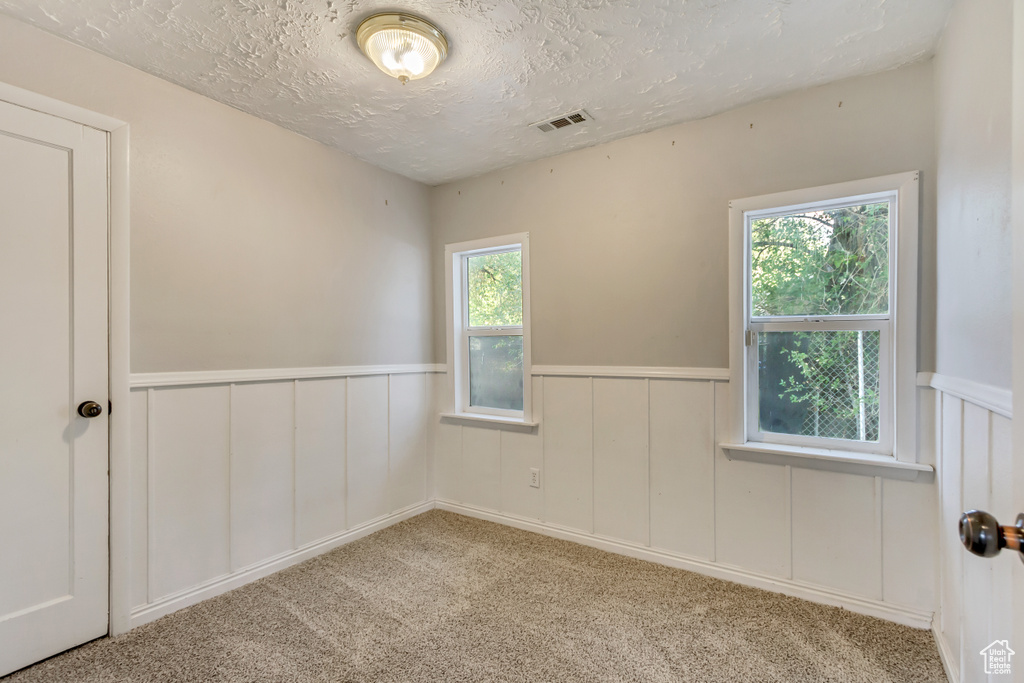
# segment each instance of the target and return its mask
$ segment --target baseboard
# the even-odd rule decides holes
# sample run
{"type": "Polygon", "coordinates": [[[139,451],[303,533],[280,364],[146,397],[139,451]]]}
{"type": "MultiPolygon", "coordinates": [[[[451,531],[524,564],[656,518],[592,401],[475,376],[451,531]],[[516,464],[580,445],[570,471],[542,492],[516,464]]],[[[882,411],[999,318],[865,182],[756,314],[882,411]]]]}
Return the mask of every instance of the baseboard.
{"type": "Polygon", "coordinates": [[[618,554],[640,559],[807,600],[812,602],[841,607],[854,612],[925,630],[932,628],[933,613],[869,599],[821,587],[765,575],[739,568],[681,555],[541,522],[500,513],[446,500],[438,499],[435,504],[437,508],[592,547],[618,554]]]}
{"type": "Polygon", "coordinates": [[[354,528],[312,543],[232,573],[160,599],[155,602],[133,609],[131,616],[131,628],[136,627],[202,601],[224,593],[351,542],[392,525],[431,510],[436,506],[431,500],[408,507],[354,528]]]}
{"type": "Polygon", "coordinates": [[[939,629],[938,619],[934,619],[932,627],[932,632],[947,679],[949,683],[960,683],[959,671],[952,653],[946,640],[939,629]]]}

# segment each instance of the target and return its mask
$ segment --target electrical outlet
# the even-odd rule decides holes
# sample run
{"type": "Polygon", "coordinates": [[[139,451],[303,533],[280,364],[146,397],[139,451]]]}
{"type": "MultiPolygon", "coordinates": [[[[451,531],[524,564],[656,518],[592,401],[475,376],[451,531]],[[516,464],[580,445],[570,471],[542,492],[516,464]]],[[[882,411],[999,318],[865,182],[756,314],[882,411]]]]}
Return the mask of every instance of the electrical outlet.
{"type": "Polygon", "coordinates": [[[540,488],[540,472],[538,468],[530,468],[530,486],[536,488],[540,488]]]}

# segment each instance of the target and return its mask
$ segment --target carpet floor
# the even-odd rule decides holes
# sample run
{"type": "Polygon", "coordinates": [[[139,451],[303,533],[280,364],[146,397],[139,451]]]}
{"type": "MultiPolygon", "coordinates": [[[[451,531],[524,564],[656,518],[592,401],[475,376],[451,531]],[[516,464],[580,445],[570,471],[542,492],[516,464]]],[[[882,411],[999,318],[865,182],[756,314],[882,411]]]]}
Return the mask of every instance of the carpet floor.
{"type": "Polygon", "coordinates": [[[11,675],[3,683],[55,682],[176,681],[470,682],[485,681],[547,682],[653,681],[732,682],[921,682],[946,681],[931,633],[816,604],[441,511],[432,511],[253,583],[138,628],[122,636],[95,641],[11,675]]]}

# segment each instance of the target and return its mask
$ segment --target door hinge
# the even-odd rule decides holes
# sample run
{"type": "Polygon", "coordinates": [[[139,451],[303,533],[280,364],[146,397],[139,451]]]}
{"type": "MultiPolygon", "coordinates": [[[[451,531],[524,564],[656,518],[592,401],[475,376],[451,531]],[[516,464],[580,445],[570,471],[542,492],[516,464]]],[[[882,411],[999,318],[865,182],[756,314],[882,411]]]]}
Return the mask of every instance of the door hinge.
{"type": "Polygon", "coordinates": [[[750,347],[753,343],[754,332],[751,330],[745,330],[745,345],[750,347]]]}

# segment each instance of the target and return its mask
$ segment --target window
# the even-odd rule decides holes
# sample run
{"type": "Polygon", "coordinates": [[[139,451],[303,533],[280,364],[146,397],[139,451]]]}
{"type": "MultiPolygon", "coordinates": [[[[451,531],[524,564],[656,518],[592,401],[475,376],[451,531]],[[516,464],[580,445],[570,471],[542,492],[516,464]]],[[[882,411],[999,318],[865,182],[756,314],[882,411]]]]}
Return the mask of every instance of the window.
{"type": "Polygon", "coordinates": [[[915,460],[916,427],[916,333],[917,173],[913,173],[734,201],[730,205],[732,236],[733,401],[736,407],[734,429],[741,442],[807,449],[848,451],[915,460]]]}
{"type": "Polygon", "coordinates": [[[449,416],[518,423],[530,423],[530,355],[528,234],[524,234],[453,244],[446,247],[448,311],[448,367],[454,406],[449,416]]]}

